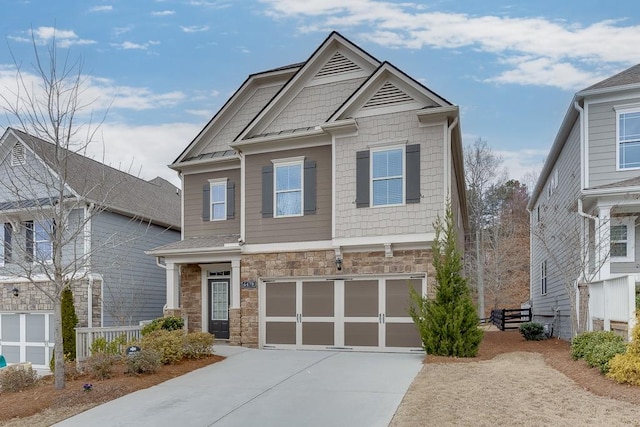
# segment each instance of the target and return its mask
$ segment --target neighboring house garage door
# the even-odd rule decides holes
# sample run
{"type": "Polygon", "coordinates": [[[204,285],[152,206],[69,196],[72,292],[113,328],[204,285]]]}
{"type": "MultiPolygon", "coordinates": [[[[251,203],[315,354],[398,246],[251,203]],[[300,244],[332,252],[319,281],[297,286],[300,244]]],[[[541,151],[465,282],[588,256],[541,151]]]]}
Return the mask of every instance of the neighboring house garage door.
{"type": "Polygon", "coordinates": [[[409,285],[420,292],[424,292],[424,279],[389,278],[313,281],[309,279],[261,282],[260,305],[261,318],[260,343],[264,348],[293,348],[386,351],[421,351],[421,340],[412,320],[408,315],[409,285]]]}
{"type": "Polygon", "coordinates": [[[40,312],[36,313],[0,313],[0,352],[6,359],[8,363],[31,362],[34,367],[41,368],[48,368],[50,359],[53,353],[54,342],[53,313],[49,312],[40,312]]]}

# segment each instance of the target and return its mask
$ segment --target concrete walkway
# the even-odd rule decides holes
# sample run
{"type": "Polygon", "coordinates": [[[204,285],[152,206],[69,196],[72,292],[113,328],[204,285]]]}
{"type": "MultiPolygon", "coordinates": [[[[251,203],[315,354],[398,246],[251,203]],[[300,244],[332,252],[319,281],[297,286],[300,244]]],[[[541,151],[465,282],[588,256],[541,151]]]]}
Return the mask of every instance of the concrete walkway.
{"type": "Polygon", "coordinates": [[[180,426],[290,426],[387,426],[393,416],[407,389],[422,366],[423,354],[396,354],[277,350],[257,350],[228,346],[216,346],[216,353],[227,356],[226,360],[147,389],[136,392],[94,408],[62,422],[57,426],[180,426]]]}

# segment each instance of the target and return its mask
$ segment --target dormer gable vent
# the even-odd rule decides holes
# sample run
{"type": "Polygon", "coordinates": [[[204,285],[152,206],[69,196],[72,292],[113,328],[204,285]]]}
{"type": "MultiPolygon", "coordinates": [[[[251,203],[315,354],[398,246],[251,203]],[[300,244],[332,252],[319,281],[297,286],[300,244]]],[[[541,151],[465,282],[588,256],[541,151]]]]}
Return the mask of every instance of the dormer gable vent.
{"type": "Polygon", "coordinates": [[[11,154],[11,165],[13,166],[24,165],[25,163],[25,155],[24,146],[21,142],[17,142],[12,149],[11,154]]]}
{"type": "Polygon", "coordinates": [[[343,73],[359,71],[361,70],[361,67],[356,64],[339,52],[336,52],[333,56],[320,70],[316,75],[315,78],[320,78],[343,73]]]}
{"type": "Polygon", "coordinates": [[[372,108],[395,104],[410,102],[414,101],[412,97],[411,97],[391,83],[387,81],[369,100],[364,106],[363,108],[372,108]]]}

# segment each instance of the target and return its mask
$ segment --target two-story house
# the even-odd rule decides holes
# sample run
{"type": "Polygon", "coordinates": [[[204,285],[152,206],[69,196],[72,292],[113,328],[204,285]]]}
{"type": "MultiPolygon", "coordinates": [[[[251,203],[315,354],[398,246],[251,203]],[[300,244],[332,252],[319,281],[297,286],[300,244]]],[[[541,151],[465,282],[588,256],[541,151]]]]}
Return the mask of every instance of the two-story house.
{"type": "Polygon", "coordinates": [[[209,332],[237,344],[262,347],[319,348],[402,351],[421,348],[421,341],[407,311],[409,285],[423,294],[433,292],[431,244],[434,238],[433,222],[451,201],[461,247],[467,222],[458,106],[454,105],[387,62],[381,62],[334,31],[305,62],[250,75],[170,167],[182,177],[183,205],[182,241],[149,252],[164,259],[167,271],[167,313],[186,315],[190,328],[209,332]]]}
{"type": "Polygon", "coordinates": [[[0,138],[0,273],[0,353],[10,362],[31,361],[35,367],[47,367],[53,351],[53,303],[47,292],[52,292],[51,279],[57,270],[71,283],[79,326],[101,326],[128,325],[162,316],[166,290],[164,270],[156,266],[156,259],[145,254],[148,249],[180,240],[180,198],[177,188],[162,178],[146,181],[61,147],[56,151],[56,145],[9,127],[0,138]],[[56,224],[54,210],[59,203],[64,203],[69,218],[56,224]],[[55,228],[63,222],[61,237],[56,240],[61,248],[59,256],[54,251],[55,228]]]}
{"type": "Polygon", "coordinates": [[[531,197],[528,208],[531,214],[531,275],[530,296],[535,318],[553,328],[556,335],[567,339],[581,331],[601,328],[617,330],[627,336],[634,321],[636,284],[640,279],[640,234],[637,229],[640,206],[640,65],[637,65],[576,93],[569,107],[531,197]]]}

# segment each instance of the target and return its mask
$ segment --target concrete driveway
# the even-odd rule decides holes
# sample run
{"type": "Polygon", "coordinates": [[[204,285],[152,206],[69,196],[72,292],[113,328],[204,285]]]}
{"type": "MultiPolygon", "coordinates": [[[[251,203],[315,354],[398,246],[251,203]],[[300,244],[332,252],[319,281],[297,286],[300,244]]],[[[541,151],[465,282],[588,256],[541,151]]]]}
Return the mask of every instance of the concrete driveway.
{"type": "Polygon", "coordinates": [[[94,408],[62,422],[57,426],[180,426],[291,426],[387,426],[393,416],[407,389],[422,366],[423,354],[396,354],[277,350],[256,350],[227,346],[216,346],[216,353],[227,356],[226,360],[147,389],[136,392],[94,408]]]}

